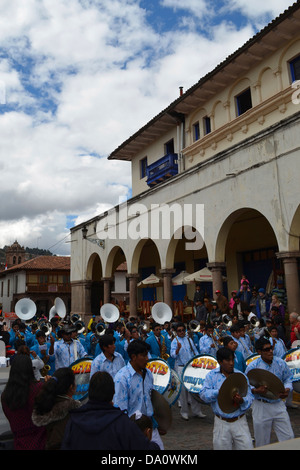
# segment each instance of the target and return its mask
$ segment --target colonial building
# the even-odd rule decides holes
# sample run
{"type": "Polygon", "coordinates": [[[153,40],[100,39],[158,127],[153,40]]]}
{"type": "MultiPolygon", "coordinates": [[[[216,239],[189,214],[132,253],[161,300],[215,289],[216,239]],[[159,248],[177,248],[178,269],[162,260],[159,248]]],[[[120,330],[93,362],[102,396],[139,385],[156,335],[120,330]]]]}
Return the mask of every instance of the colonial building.
{"type": "MultiPolygon", "coordinates": [[[[300,163],[300,2],[298,1],[187,91],[181,90],[177,99],[111,153],[109,159],[129,161],[132,171],[132,199],[71,229],[72,246],[71,261],[72,310],[83,314],[98,313],[99,301],[109,302],[111,298],[111,281],[117,266],[126,261],[129,284],[130,311],[134,315],[144,291],[136,286],[140,280],[152,273],[161,277],[163,285],[156,290],[156,298],[171,305],[177,289],[172,286],[172,277],[182,270],[192,273],[208,265],[214,281],[206,286],[211,296],[218,288],[228,294],[240,287],[241,276],[245,273],[251,284],[270,289],[279,275],[283,278],[287,290],[289,311],[300,311],[299,265],[300,207],[299,175],[300,163]],[[228,283],[222,282],[225,274],[228,283]]],[[[186,295],[192,300],[195,285],[184,286],[186,295]]]]}
{"type": "Polygon", "coordinates": [[[2,304],[2,310],[4,314],[7,312],[14,312],[14,308],[17,301],[23,298],[29,298],[35,302],[37,309],[37,314],[43,314],[48,316],[50,310],[54,303],[55,298],[59,297],[64,301],[67,312],[70,312],[71,306],[70,267],[70,258],[58,256],[41,256],[19,263],[7,268],[6,270],[0,272],[0,304],[2,304]]]}

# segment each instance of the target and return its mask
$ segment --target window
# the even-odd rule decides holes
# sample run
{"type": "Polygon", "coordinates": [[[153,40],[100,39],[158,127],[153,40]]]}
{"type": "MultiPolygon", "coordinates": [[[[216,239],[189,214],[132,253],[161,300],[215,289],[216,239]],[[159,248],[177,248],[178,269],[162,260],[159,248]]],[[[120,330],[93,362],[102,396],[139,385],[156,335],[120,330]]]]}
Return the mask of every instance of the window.
{"type": "Polygon", "coordinates": [[[199,122],[198,122],[194,124],[193,125],[193,141],[196,141],[200,139],[200,129],[199,122]]]}
{"type": "Polygon", "coordinates": [[[300,55],[290,62],[290,66],[292,82],[297,81],[295,80],[300,80],[300,55]]]}
{"type": "Polygon", "coordinates": [[[174,141],[172,138],[171,140],[165,143],[164,146],[165,151],[165,155],[173,154],[175,153],[174,150],[174,141]]]}
{"type": "Polygon", "coordinates": [[[203,118],[203,122],[204,130],[205,135],[210,133],[211,131],[211,122],[210,117],[206,116],[203,118]]]}
{"type": "Polygon", "coordinates": [[[140,177],[141,179],[145,177],[146,177],[147,161],[147,157],[146,157],[141,160],[140,161],[140,177]]]}
{"type": "Polygon", "coordinates": [[[252,108],[252,104],[251,93],[250,88],[249,88],[237,96],[236,95],[237,115],[239,116],[246,112],[248,110],[252,108]]]}

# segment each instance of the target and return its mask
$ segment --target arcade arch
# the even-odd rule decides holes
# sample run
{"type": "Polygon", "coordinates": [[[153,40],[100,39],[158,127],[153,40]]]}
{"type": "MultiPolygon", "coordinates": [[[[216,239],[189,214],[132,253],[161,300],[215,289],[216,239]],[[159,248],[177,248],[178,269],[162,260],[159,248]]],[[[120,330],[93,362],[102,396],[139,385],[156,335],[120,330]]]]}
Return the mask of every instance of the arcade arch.
{"type": "Polygon", "coordinates": [[[274,231],[269,221],[262,213],[255,209],[249,208],[241,208],[230,214],[221,226],[216,242],[216,262],[226,262],[226,270],[228,286],[228,293],[239,288],[242,274],[245,274],[249,280],[251,285],[258,285],[267,289],[271,277],[283,273],[281,264],[275,255],[278,250],[278,242],[274,231]]]}

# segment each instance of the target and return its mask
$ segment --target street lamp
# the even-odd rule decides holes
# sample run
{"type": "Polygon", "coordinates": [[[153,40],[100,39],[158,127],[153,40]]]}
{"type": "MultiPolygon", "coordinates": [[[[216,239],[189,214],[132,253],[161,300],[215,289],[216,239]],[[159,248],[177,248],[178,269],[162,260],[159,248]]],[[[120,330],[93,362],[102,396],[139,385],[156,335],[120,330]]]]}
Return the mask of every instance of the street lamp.
{"type": "Polygon", "coordinates": [[[85,225],[84,225],[82,229],[82,233],[83,239],[84,239],[92,243],[96,244],[104,249],[105,249],[105,241],[104,239],[92,238],[88,238],[87,236],[88,230],[85,225]]]}

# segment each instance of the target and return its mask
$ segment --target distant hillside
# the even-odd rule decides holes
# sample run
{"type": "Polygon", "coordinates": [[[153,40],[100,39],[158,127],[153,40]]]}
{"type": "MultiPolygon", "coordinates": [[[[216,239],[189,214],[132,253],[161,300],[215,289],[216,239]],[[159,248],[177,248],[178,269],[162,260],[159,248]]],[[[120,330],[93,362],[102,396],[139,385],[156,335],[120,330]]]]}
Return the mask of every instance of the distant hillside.
{"type": "MultiPolygon", "coordinates": [[[[25,249],[26,253],[30,256],[28,256],[29,259],[34,257],[44,255],[48,256],[52,256],[53,254],[48,250],[36,248],[32,248],[26,247],[25,249]]],[[[9,247],[7,246],[2,247],[4,248],[0,248],[0,264],[5,264],[6,258],[6,249],[9,247]]]]}
{"type": "Polygon", "coordinates": [[[26,247],[25,249],[26,253],[37,255],[50,256],[54,255],[48,250],[36,248],[32,248],[26,247]]]}

